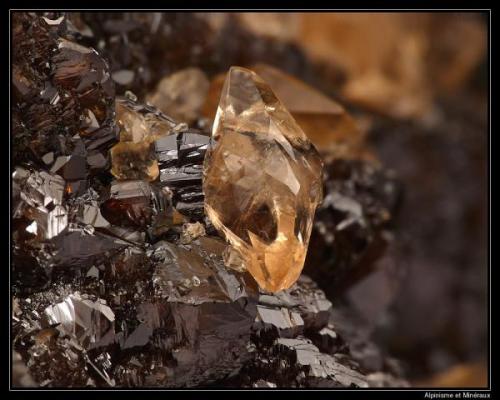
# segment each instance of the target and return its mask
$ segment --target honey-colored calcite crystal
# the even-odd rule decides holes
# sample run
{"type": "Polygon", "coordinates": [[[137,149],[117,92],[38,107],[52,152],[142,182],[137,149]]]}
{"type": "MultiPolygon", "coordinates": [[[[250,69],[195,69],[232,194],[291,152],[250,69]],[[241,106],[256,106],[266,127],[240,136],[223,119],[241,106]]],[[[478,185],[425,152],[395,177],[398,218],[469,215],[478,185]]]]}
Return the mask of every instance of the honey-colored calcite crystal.
{"type": "Polygon", "coordinates": [[[159,177],[159,170],[154,150],[154,142],[161,137],[172,134],[176,125],[174,121],[153,107],[136,103],[125,98],[117,98],[116,103],[116,119],[119,130],[119,136],[120,142],[113,147],[110,152],[112,164],[111,173],[119,180],[127,180],[144,179],[152,182],[159,177]]]}
{"type": "Polygon", "coordinates": [[[272,88],[284,105],[318,150],[338,157],[351,158],[367,158],[369,154],[365,140],[365,132],[358,125],[356,121],[343,106],[314,88],[290,75],[276,68],[260,63],[253,66],[252,70],[265,80],[272,88]]]}
{"type": "Polygon", "coordinates": [[[443,90],[457,90],[469,79],[483,59],[486,49],[487,30],[479,13],[432,13],[356,12],[324,13],[300,13],[298,19],[295,41],[310,57],[344,73],[346,79],[339,89],[343,98],[351,103],[390,117],[402,119],[422,117],[432,110],[433,98],[443,90]]]}
{"type": "Polygon", "coordinates": [[[213,143],[206,156],[203,187],[205,195],[205,209],[211,221],[240,254],[247,268],[263,290],[274,292],[288,288],[298,279],[303,267],[311,231],[315,210],[322,197],[322,162],[318,153],[307,137],[267,84],[252,71],[238,67],[232,67],[227,76],[222,92],[213,128],[213,143]]]}

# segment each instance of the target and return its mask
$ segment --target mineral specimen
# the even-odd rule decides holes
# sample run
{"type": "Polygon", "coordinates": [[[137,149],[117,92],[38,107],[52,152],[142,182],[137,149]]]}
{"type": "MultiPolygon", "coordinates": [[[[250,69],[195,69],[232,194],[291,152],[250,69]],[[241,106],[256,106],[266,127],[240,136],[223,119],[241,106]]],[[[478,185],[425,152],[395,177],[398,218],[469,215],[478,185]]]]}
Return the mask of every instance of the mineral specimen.
{"type": "Polygon", "coordinates": [[[255,284],[248,274],[226,271],[220,255],[227,245],[219,239],[202,237],[191,243],[189,248],[162,241],[155,244],[150,257],[156,265],[152,277],[154,296],[140,307],[137,317],[141,322],[136,329],[124,338],[121,347],[130,349],[122,366],[115,369],[119,382],[125,385],[128,377],[135,375],[142,369],[152,369],[149,373],[140,378],[144,386],[157,386],[176,387],[188,385],[205,384],[237,371],[243,362],[250,358],[245,348],[250,336],[250,328],[255,318],[257,296],[255,284]],[[133,364],[133,358],[138,359],[142,365],[133,364]]]}
{"type": "Polygon", "coordinates": [[[111,171],[116,178],[121,180],[132,179],[146,179],[150,181],[154,181],[158,177],[159,173],[158,167],[151,147],[149,143],[141,143],[123,142],[115,145],[111,151],[111,156],[113,167],[111,171]]]}
{"type": "Polygon", "coordinates": [[[86,347],[96,347],[108,345],[115,340],[114,333],[114,314],[108,306],[100,302],[94,302],[86,299],[82,299],[78,294],[67,296],[63,302],[47,307],[44,313],[49,326],[56,325],[58,330],[65,334],[71,335],[77,338],[80,344],[86,347]]]}
{"type": "Polygon", "coordinates": [[[55,248],[51,253],[50,262],[52,266],[61,267],[67,270],[71,268],[78,269],[91,266],[103,258],[117,253],[127,246],[127,242],[106,234],[96,232],[91,234],[83,228],[73,228],[75,229],[65,231],[64,234],[55,237],[52,242],[55,248]]]}
{"type": "Polygon", "coordinates": [[[118,98],[116,102],[116,115],[118,127],[120,128],[120,142],[131,142],[135,143],[146,142],[150,143],[159,138],[169,133],[176,125],[175,121],[157,109],[147,105],[142,105],[126,98],[118,98]]]}
{"type": "Polygon", "coordinates": [[[315,332],[327,325],[332,306],[331,302],[327,300],[323,292],[317,288],[316,284],[310,280],[307,276],[301,275],[298,281],[290,288],[272,295],[266,294],[261,294],[257,308],[258,312],[253,329],[260,342],[264,343],[279,337],[292,338],[305,332],[315,332]]]}
{"type": "Polygon", "coordinates": [[[145,105],[138,104],[128,99],[118,99],[116,103],[117,123],[120,130],[120,143],[116,144],[111,150],[112,168],[111,172],[116,178],[121,180],[134,179],[145,179],[149,181],[153,181],[159,176],[159,170],[155,155],[153,142],[158,139],[164,136],[172,133],[177,124],[170,118],[165,115],[155,108],[145,105]]]}
{"type": "Polygon", "coordinates": [[[234,66],[229,72],[224,86],[213,130],[214,144],[206,155],[204,177],[205,209],[212,223],[241,254],[248,269],[263,289],[277,291],[290,287],[297,279],[302,269],[310,236],[315,209],[322,197],[321,176],[322,162],[317,152],[306,136],[266,83],[252,71],[234,66]]]}
{"type": "Polygon", "coordinates": [[[204,197],[201,185],[203,175],[203,161],[209,144],[210,138],[198,131],[191,129],[173,135],[167,136],[157,140],[155,144],[156,157],[160,168],[160,186],[169,188],[173,193],[173,201],[174,205],[179,212],[192,219],[203,219],[204,215],[204,197]]]}
{"type": "Polygon", "coordinates": [[[331,356],[320,352],[316,346],[306,339],[300,337],[293,339],[279,338],[274,344],[274,351],[279,355],[279,359],[283,359],[296,360],[296,364],[303,374],[299,374],[300,377],[305,375],[304,384],[309,387],[369,387],[367,379],[360,373],[341,364],[331,356]]]}
{"type": "Polygon", "coordinates": [[[364,140],[364,134],[353,117],[347,111],[344,107],[307,84],[277,69],[264,64],[258,64],[251,68],[270,85],[278,97],[307,135],[316,148],[322,152],[326,152],[337,157],[359,157],[367,156],[366,151],[367,146],[364,140]]]}
{"type": "Polygon", "coordinates": [[[65,229],[68,224],[68,217],[66,208],[62,203],[65,184],[65,181],[58,175],[48,173],[44,171],[31,171],[18,167],[13,174],[14,186],[14,191],[19,195],[15,197],[15,204],[13,218],[16,220],[22,220],[29,221],[29,225],[26,228],[26,232],[36,236],[38,240],[50,239],[58,235],[65,229]]]}
{"type": "Polygon", "coordinates": [[[115,225],[120,225],[124,226],[131,225],[135,227],[144,227],[151,223],[152,213],[152,209],[150,205],[152,192],[148,182],[142,181],[127,181],[123,182],[114,182],[111,187],[110,199],[103,203],[101,211],[104,217],[110,222],[115,225]]]}
{"type": "MultiPolygon", "coordinates": [[[[403,386],[407,385],[406,381],[396,378],[399,374],[395,374],[388,368],[383,377],[374,376],[356,362],[349,347],[345,344],[335,325],[331,323],[334,309],[321,290],[306,275],[301,275],[300,279],[289,289],[270,295],[261,293],[257,307],[257,317],[252,327],[251,345],[248,349],[252,358],[246,362],[240,372],[227,380],[219,383],[226,387],[278,387],[282,388],[301,387],[345,387],[392,386],[396,382],[403,386]]],[[[353,321],[342,321],[346,326],[353,321]]],[[[355,325],[351,325],[352,330],[356,329],[355,325]]]]}
{"type": "Polygon", "coordinates": [[[202,236],[205,236],[206,232],[204,226],[204,225],[199,222],[195,222],[197,223],[189,223],[185,225],[180,238],[180,243],[183,244],[189,244],[195,239],[202,236]]]}
{"type": "Polygon", "coordinates": [[[228,65],[253,65],[262,59],[302,78],[314,71],[298,49],[273,37],[255,39],[252,26],[240,26],[234,17],[223,17],[218,28],[212,17],[198,14],[124,13],[17,13],[13,18],[12,125],[13,148],[12,209],[12,292],[13,382],[14,386],[67,387],[254,387],[259,388],[377,386],[401,384],[386,366],[380,350],[375,357],[365,356],[373,348],[352,337],[344,321],[334,319],[335,306],[314,281],[301,273],[311,229],[326,258],[334,253],[337,269],[320,255],[309,259],[309,267],[324,287],[350,269],[351,264],[391,216],[391,193],[382,191],[388,180],[369,169],[369,163],[348,161],[329,162],[325,183],[327,199],[314,226],[312,219],[322,195],[322,163],[310,140],[325,152],[353,156],[364,139],[341,106],[270,66],[255,66],[268,83],[246,69],[233,68],[228,75],[211,139],[207,133],[212,118],[199,118],[210,77],[226,70],[228,65]],[[336,140],[335,146],[324,146],[327,138],[336,140]],[[222,232],[230,245],[217,236],[222,232]]]}
{"type": "MultiPolygon", "coordinates": [[[[344,157],[353,157],[366,156],[366,145],[363,133],[352,116],[338,103],[329,98],[310,86],[278,69],[262,63],[252,66],[252,70],[270,85],[277,97],[283,104],[306,134],[310,140],[320,152],[326,152],[344,157]]],[[[203,113],[208,119],[213,119],[216,113],[221,92],[224,82],[225,75],[221,74],[213,78],[203,109],[203,113]]]]}
{"type": "Polygon", "coordinates": [[[63,38],[66,32],[66,17],[52,19],[31,13],[14,13],[13,22],[13,73],[12,77],[14,91],[13,114],[13,136],[15,161],[26,161],[31,158],[47,161],[46,154],[53,153],[52,157],[67,156],[72,154],[74,147],[73,138],[77,133],[81,136],[87,153],[82,156],[106,155],[108,149],[116,139],[114,129],[114,86],[110,78],[107,62],[93,49],[63,38]]]}

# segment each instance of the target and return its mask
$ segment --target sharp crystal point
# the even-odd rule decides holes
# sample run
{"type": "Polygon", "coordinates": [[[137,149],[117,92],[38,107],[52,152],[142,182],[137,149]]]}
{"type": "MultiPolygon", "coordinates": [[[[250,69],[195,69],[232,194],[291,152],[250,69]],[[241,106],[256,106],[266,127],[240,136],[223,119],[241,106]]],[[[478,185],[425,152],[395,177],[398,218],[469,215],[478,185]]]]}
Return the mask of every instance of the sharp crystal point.
{"type": "Polygon", "coordinates": [[[297,280],[303,267],[315,210],[322,197],[322,186],[321,182],[322,162],[317,152],[304,133],[267,84],[252,71],[238,67],[231,67],[224,85],[212,133],[214,140],[205,160],[204,180],[205,206],[207,214],[214,225],[240,253],[249,271],[263,289],[274,292],[288,288],[297,280]]]}

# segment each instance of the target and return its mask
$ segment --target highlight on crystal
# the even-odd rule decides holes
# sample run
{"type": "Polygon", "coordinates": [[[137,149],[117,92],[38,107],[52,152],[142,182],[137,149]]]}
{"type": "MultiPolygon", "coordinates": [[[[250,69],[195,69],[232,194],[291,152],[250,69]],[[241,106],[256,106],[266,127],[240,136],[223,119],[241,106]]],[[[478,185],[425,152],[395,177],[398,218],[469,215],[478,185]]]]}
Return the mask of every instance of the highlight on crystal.
{"type": "Polygon", "coordinates": [[[420,13],[382,12],[163,12],[35,11],[11,10],[10,190],[11,389],[68,389],[323,389],[364,390],[398,388],[431,391],[436,388],[488,388],[488,192],[488,12],[420,13]]]}

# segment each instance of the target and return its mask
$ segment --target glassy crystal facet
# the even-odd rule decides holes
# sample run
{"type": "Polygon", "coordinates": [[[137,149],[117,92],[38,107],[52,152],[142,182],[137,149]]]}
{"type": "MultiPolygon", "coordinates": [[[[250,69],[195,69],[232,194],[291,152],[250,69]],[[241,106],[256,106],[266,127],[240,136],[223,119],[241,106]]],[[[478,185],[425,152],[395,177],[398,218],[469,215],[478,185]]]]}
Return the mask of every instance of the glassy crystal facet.
{"type": "Polygon", "coordinates": [[[116,110],[117,124],[120,130],[120,143],[116,144],[111,150],[112,167],[111,172],[118,180],[128,180],[145,179],[149,181],[153,181],[158,177],[159,173],[158,164],[155,157],[153,142],[162,137],[171,134],[176,125],[174,121],[153,107],[136,103],[126,99],[119,98],[116,103],[116,110]]]}
{"type": "Polygon", "coordinates": [[[248,270],[264,290],[277,291],[290,287],[298,278],[304,263],[315,210],[322,197],[321,171],[322,162],[316,150],[302,130],[263,80],[252,71],[234,66],[229,72],[223,89],[213,129],[213,143],[205,158],[204,187],[206,212],[214,225],[241,254],[248,270]]]}

